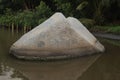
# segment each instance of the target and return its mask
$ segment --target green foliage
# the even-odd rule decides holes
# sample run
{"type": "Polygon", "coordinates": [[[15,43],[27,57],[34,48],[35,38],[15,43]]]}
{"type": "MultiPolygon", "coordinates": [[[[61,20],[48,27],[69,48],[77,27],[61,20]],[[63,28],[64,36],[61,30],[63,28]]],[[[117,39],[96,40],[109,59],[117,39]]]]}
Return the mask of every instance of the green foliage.
{"type": "Polygon", "coordinates": [[[120,14],[120,13],[119,9],[117,12],[115,9],[115,8],[120,9],[120,5],[119,7],[120,3],[120,0],[94,0],[90,1],[88,0],[90,4],[91,3],[93,4],[90,6],[94,7],[91,9],[95,10],[92,12],[94,13],[93,17],[94,19],[97,23],[97,24],[101,25],[105,24],[106,18],[109,22],[109,18],[110,16],[112,20],[112,17],[116,17],[114,18],[115,20],[117,16],[120,20],[120,17],[117,15],[120,14]],[[113,8],[114,6],[114,10],[113,8]]]}
{"type": "Polygon", "coordinates": [[[39,21],[36,23],[39,23],[48,18],[52,13],[51,9],[42,1],[41,1],[39,6],[36,7],[35,11],[35,15],[34,15],[36,20],[39,21]]]}
{"type": "MultiPolygon", "coordinates": [[[[48,18],[49,17],[54,13],[57,12],[62,12],[66,17],[71,16],[73,16],[79,19],[83,24],[89,28],[93,27],[95,23],[98,25],[103,25],[108,23],[115,22],[117,21],[119,25],[120,15],[119,17],[120,11],[120,0],[0,0],[0,25],[11,26],[14,24],[14,26],[23,27],[23,26],[30,27],[34,27],[38,25],[48,18]]],[[[116,29],[115,31],[117,31],[116,29]]]]}
{"type": "Polygon", "coordinates": [[[79,19],[83,25],[85,25],[88,29],[94,26],[95,25],[95,21],[92,19],[84,18],[80,18],[82,19],[79,19]]]}
{"type": "Polygon", "coordinates": [[[45,21],[47,19],[45,18],[41,18],[43,19],[39,19],[38,24],[39,24],[45,21]]]}
{"type": "Polygon", "coordinates": [[[110,26],[112,27],[108,26],[110,27],[104,27],[104,31],[105,30],[108,32],[116,33],[120,34],[120,26],[110,26]]]}
{"type": "Polygon", "coordinates": [[[103,39],[100,39],[100,41],[109,43],[116,46],[120,47],[120,41],[119,40],[115,40],[105,39],[101,38],[103,39]]]}
{"type": "Polygon", "coordinates": [[[11,9],[6,9],[5,13],[6,11],[6,14],[5,15],[1,15],[0,20],[0,24],[3,25],[8,26],[14,22],[14,20],[15,20],[13,15],[12,14],[11,9]]]}
{"type": "Polygon", "coordinates": [[[35,10],[31,11],[31,10],[18,11],[15,15],[12,11],[12,10],[7,8],[4,15],[1,15],[0,19],[0,23],[1,25],[10,26],[13,24],[16,26],[19,26],[17,25],[22,26],[31,27],[32,25],[32,27],[36,26],[42,22],[49,17],[52,13],[51,9],[42,1],[41,1],[39,6],[36,7],[35,10]]]}
{"type": "Polygon", "coordinates": [[[120,34],[120,26],[97,26],[93,27],[90,29],[96,32],[102,32],[109,33],[120,34]]]}
{"type": "Polygon", "coordinates": [[[17,14],[19,15],[16,15],[16,18],[17,24],[21,24],[21,26],[28,26],[28,27],[32,25],[33,25],[34,21],[33,23],[33,19],[34,15],[33,17],[33,12],[29,11],[25,11],[23,12],[17,14]]]}
{"type": "Polygon", "coordinates": [[[80,10],[84,9],[84,6],[85,8],[88,4],[88,2],[86,1],[84,1],[78,5],[76,9],[76,10],[80,10]]]}
{"type": "Polygon", "coordinates": [[[64,3],[62,4],[58,4],[56,5],[58,10],[63,13],[67,16],[72,16],[72,8],[70,7],[72,7],[70,3],[64,3]]]}

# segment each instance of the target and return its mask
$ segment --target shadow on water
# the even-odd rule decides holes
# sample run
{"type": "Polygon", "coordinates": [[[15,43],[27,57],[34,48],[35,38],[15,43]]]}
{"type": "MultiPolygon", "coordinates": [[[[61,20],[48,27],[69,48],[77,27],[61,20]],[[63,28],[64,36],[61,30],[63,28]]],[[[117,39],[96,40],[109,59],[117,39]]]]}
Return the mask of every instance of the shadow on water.
{"type": "Polygon", "coordinates": [[[104,43],[106,48],[107,48],[106,54],[102,54],[102,57],[101,54],[92,55],[92,56],[81,57],[77,59],[66,60],[58,61],[45,62],[37,61],[28,61],[20,60],[10,56],[9,54],[9,50],[10,46],[23,34],[15,34],[15,31],[13,35],[12,33],[2,29],[0,29],[0,80],[117,80],[118,77],[120,80],[119,74],[120,70],[120,63],[119,65],[120,56],[118,53],[120,52],[119,47],[114,46],[104,41],[102,42],[104,43]],[[100,77],[100,79],[97,79],[97,77],[100,77]]]}

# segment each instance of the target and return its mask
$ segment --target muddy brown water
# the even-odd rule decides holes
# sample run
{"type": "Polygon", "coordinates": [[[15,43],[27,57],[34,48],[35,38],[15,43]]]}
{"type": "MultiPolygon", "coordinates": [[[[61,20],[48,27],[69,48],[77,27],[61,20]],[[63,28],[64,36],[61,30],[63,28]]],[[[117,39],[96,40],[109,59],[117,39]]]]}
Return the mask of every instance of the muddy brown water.
{"type": "Polygon", "coordinates": [[[29,61],[21,60],[17,59],[9,54],[9,50],[10,46],[23,34],[19,33],[19,34],[15,32],[13,33],[7,30],[0,29],[0,80],[120,80],[120,47],[116,46],[104,41],[105,42],[102,42],[106,48],[106,52],[101,54],[97,54],[89,56],[80,57],[76,59],[72,59],[59,61],[45,61],[47,62],[41,61],[29,61]]]}

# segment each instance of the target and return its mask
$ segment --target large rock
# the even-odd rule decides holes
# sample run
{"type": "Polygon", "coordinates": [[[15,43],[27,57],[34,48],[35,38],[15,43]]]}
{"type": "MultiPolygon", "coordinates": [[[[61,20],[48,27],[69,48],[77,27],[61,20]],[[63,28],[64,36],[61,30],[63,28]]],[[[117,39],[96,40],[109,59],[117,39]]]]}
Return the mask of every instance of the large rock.
{"type": "Polygon", "coordinates": [[[99,52],[103,52],[104,50],[104,46],[100,44],[98,40],[81,24],[78,20],[72,17],[65,18],[63,14],[61,13],[55,13],[54,15],[44,22],[29,32],[24,35],[17,41],[12,45],[10,49],[10,53],[11,53],[15,56],[19,58],[32,59],[58,59],[71,57],[75,57],[79,56],[88,55],[99,52]]]}

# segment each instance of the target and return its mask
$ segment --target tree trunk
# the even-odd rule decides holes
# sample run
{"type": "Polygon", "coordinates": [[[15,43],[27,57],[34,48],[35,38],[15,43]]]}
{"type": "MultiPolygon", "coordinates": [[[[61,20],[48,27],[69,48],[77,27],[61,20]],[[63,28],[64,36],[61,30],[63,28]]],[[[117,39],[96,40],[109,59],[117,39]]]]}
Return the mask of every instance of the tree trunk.
{"type": "Polygon", "coordinates": [[[17,23],[16,28],[17,34],[18,32],[18,25],[17,23]]]}
{"type": "Polygon", "coordinates": [[[24,26],[24,33],[26,33],[26,26],[24,26]]]}
{"type": "Polygon", "coordinates": [[[29,30],[31,30],[31,26],[30,25],[29,30]]]}
{"type": "Polygon", "coordinates": [[[14,23],[12,23],[12,34],[14,34],[14,23]]]}
{"type": "Polygon", "coordinates": [[[10,33],[11,30],[11,25],[9,23],[8,29],[10,33]]]}
{"type": "Polygon", "coordinates": [[[24,7],[27,11],[29,8],[27,4],[26,0],[24,0],[24,7]]]}

